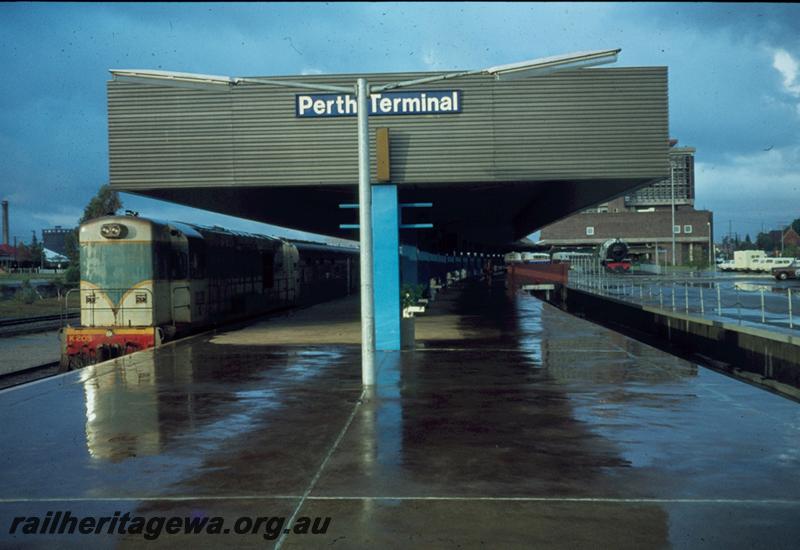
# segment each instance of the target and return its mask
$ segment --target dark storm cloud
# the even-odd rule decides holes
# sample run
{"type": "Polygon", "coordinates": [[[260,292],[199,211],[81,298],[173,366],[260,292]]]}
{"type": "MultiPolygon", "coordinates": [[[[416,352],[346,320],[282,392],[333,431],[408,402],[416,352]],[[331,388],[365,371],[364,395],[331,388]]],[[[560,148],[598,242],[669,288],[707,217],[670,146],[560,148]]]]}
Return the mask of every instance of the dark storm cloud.
{"type": "MultiPolygon", "coordinates": [[[[703,174],[698,173],[698,202],[713,209],[717,199],[725,219],[744,208],[752,208],[754,198],[745,194],[755,176],[771,200],[763,215],[777,219],[791,216],[799,202],[791,184],[798,170],[791,164],[800,139],[800,99],[784,86],[784,76],[772,66],[776,50],[783,50],[790,59],[800,59],[800,9],[797,5],[681,4],[450,3],[259,4],[75,4],[18,3],[0,5],[0,92],[5,108],[0,111],[0,196],[12,200],[12,234],[28,239],[32,230],[76,219],[90,197],[108,178],[105,86],[110,68],[144,68],[231,75],[289,75],[305,73],[345,73],[476,68],[578,50],[622,47],[619,66],[662,65],[670,67],[670,133],[683,144],[695,146],[703,174]]],[[[149,213],[179,215],[189,211],[126,195],[126,204],[149,213]]],[[[211,214],[192,214],[211,224],[211,214]]]]}

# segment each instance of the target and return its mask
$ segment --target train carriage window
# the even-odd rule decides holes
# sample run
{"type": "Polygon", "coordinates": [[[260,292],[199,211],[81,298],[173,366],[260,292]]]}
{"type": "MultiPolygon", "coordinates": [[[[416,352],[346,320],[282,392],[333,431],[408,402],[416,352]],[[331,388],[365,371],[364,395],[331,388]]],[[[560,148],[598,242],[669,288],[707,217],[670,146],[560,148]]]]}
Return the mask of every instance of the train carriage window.
{"type": "Polygon", "coordinates": [[[263,288],[265,289],[274,287],[274,275],[275,271],[274,266],[275,261],[274,254],[270,251],[262,252],[262,280],[263,288]]]}
{"type": "Polygon", "coordinates": [[[201,279],[206,278],[206,253],[204,243],[196,241],[190,241],[189,261],[190,267],[190,276],[194,279],[201,279]]]}

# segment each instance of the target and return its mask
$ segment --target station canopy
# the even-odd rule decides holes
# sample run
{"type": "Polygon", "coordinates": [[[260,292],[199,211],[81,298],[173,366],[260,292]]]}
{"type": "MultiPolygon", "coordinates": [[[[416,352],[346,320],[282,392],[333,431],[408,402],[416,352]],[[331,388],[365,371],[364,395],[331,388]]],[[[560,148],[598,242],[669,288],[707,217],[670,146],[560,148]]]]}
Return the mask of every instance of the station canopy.
{"type": "MultiPolygon", "coordinates": [[[[433,229],[400,230],[400,241],[433,251],[510,249],[517,240],[556,220],[669,176],[667,67],[578,68],[505,81],[483,73],[374,93],[370,99],[371,181],[376,182],[375,134],[380,127],[389,129],[390,182],[397,184],[400,203],[433,203],[432,208],[404,210],[404,223],[433,223],[433,229]]],[[[340,224],[357,223],[356,210],[339,208],[340,204],[356,203],[358,175],[355,95],[243,83],[225,91],[165,86],[158,82],[108,81],[110,183],[114,189],[244,218],[342,238],[357,238],[356,231],[339,229],[340,224]]],[[[371,86],[417,79],[442,73],[384,73],[380,74],[262,77],[326,85],[353,86],[358,77],[365,77],[371,86]]]]}

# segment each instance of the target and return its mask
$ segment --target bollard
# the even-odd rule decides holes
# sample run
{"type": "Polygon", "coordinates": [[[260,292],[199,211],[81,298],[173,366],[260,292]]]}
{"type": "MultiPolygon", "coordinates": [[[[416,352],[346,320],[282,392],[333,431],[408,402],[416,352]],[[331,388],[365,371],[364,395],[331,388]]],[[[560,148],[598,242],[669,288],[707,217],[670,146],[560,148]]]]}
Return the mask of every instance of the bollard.
{"type": "Polygon", "coordinates": [[[640,302],[643,302],[643,287],[644,286],[640,285],[640,291],[639,295],[640,299],[640,302]]]}
{"type": "Polygon", "coordinates": [[[720,317],[721,315],[721,296],[719,283],[716,283],[717,299],[717,313],[720,317]]]}
{"type": "Polygon", "coordinates": [[[660,307],[662,310],[664,306],[663,301],[663,287],[660,287],[659,290],[659,297],[660,307]]]}
{"type": "Polygon", "coordinates": [[[761,306],[761,322],[765,324],[765,314],[764,295],[764,291],[762,288],[760,292],[761,306]]]}
{"type": "Polygon", "coordinates": [[[788,295],[789,317],[789,328],[793,328],[792,304],[792,291],[790,287],[788,290],[788,295]]]}

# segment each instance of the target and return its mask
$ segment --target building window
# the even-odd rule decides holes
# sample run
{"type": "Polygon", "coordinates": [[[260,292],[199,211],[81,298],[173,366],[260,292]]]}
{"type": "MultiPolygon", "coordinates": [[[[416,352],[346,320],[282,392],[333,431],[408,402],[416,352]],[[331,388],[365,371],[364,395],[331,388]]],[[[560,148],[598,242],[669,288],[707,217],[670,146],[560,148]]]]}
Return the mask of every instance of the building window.
{"type": "Polygon", "coordinates": [[[673,225],[673,230],[674,234],[680,234],[681,230],[680,232],[681,228],[680,225],[675,225],[674,227],[673,225]]]}
{"type": "Polygon", "coordinates": [[[693,227],[690,225],[684,225],[683,231],[687,234],[691,234],[693,231],[693,227]]]}
{"type": "Polygon", "coordinates": [[[589,236],[593,236],[594,234],[594,227],[592,226],[587,226],[586,229],[586,235],[589,236]]]}

